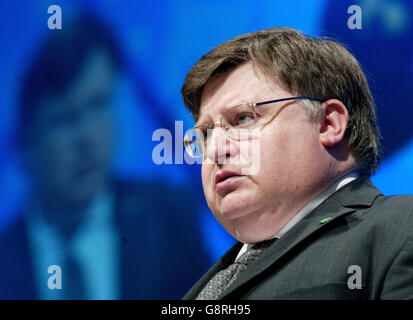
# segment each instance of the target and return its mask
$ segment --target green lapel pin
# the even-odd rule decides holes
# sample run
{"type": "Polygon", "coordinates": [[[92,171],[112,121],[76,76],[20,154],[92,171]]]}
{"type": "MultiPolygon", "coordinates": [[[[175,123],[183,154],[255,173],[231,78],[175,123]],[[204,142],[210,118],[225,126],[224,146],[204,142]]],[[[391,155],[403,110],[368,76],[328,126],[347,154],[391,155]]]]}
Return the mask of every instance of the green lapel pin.
{"type": "Polygon", "coordinates": [[[321,220],[320,221],[321,225],[322,224],[331,220],[332,220],[332,217],[327,217],[325,218],[324,218],[321,220]]]}

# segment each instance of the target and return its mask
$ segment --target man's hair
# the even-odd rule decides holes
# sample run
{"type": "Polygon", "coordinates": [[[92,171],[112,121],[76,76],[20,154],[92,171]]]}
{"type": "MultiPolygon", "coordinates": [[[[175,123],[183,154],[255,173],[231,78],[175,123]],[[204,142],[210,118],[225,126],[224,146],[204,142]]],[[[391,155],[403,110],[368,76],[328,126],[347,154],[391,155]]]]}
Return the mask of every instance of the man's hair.
{"type": "MultiPolygon", "coordinates": [[[[357,60],[340,44],[330,39],[309,37],[294,29],[283,27],[262,30],[242,35],[220,44],[201,58],[188,73],[181,91],[185,105],[192,114],[196,122],[199,117],[202,94],[207,82],[219,74],[227,72],[246,62],[251,61],[260,68],[263,72],[271,77],[285,89],[296,95],[319,97],[324,99],[335,98],[341,101],[347,108],[349,115],[349,123],[345,135],[346,148],[354,155],[361,166],[360,170],[362,174],[372,175],[378,168],[380,160],[380,136],[376,121],[376,116],[373,99],[365,76],[357,60]]],[[[304,103],[313,119],[318,119],[322,110],[320,103],[304,103]]]]}

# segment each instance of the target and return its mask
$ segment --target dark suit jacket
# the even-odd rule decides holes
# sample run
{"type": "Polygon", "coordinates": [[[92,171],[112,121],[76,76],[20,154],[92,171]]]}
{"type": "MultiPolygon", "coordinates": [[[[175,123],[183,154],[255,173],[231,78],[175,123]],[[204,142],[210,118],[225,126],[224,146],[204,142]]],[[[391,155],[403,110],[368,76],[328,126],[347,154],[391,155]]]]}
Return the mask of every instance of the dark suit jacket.
{"type": "MultiPolygon", "coordinates": [[[[373,185],[367,177],[361,177],[336,192],[274,243],[226,289],[221,299],[413,299],[413,196],[399,196],[385,197],[373,185]],[[354,283],[356,272],[349,267],[354,265],[360,267],[361,275],[361,289],[350,288],[347,282],[354,283]],[[322,223],[326,217],[332,217],[329,221],[322,223]]],[[[213,275],[233,262],[242,245],[238,242],[199,280],[185,296],[184,299],[195,299],[199,292],[213,275]]]]}
{"type": "MultiPolygon", "coordinates": [[[[194,197],[184,190],[175,190],[168,186],[158,183],[146,182],[137,183],[115,182],[114,186],[115,202],[115,211],[114,224],[120,235],[117,240],[120,248],[120,272],[118,279],[122,299],[179,299],[190,287],[207,269],[209,261],[205,252],[202,248],[201,233],[194,208],[197,201],[194,197]],[[181,263],[191,258],[191,263],[181,263]]],[[[36,285],[32,259],[26,231],[25,220],[21,217],[0,236],[0,299],[35,299],[39,298],[36,285]]]]}

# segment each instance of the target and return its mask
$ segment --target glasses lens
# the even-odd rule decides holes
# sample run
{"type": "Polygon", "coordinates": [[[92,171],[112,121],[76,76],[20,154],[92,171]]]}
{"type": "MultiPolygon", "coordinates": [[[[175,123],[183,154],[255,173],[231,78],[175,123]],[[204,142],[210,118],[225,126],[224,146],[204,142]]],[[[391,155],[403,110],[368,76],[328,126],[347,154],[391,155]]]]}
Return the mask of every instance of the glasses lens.
{"type": "Polygon", "coordinates": [[[204,142],[203,135],[202,131],[198,129],[190,129],[192,130],[188,130],[184,138],[184,143],[187,153],[192,157],[198,157],[203,156],[203,146],[204,142]]]}
{"type": "Polygon", "coordinates": [[[222,124],[226,131],[229,136],[235,139],[239,139],[247,137],[251,135],[251,130],[254,126],[256,122],[256,113],[250,105],[240,105],[227,110],[224,114],[222,120],[222,124]]]}

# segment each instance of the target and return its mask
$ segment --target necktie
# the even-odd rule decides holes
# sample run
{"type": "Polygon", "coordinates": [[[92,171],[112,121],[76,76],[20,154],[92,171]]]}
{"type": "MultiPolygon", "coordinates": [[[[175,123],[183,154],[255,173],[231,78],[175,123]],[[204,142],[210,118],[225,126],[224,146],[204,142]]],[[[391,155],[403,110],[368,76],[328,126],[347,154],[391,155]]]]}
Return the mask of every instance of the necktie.
{"type": "Polygon", "coordinates": [[[81,300],[86,299],[85,285],[84,280],[82,276],[82,271],[79,264],[74,258],[72,254],[69,254],[66,259],[62,272],[63,280],[63,287],[64,299],[69,300],[81,300]]]}
{"type": "Polygon", "coordinates": [[[258,258],[266,248],[267,248],[277,239],[275,238],[268,240],[258,243],[250,248],[231,264],[227,268],[220,271],[213,277],[211,279],[202,290],[197,297],[196,300],[216,300],[220,297],[227,287],[229,287],[233,282],[237,280],[240,274],[251,264],[258,259],[258,258]]]}

